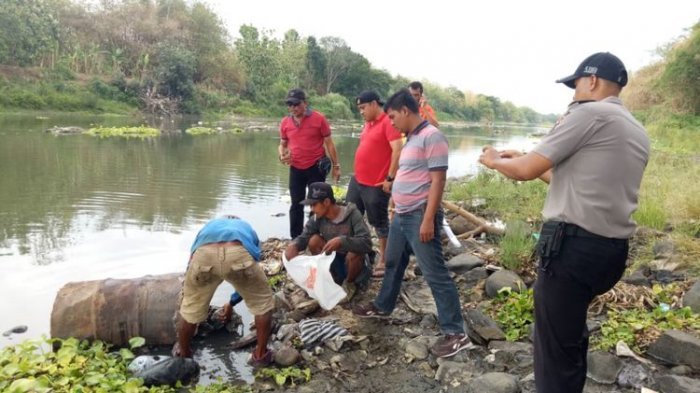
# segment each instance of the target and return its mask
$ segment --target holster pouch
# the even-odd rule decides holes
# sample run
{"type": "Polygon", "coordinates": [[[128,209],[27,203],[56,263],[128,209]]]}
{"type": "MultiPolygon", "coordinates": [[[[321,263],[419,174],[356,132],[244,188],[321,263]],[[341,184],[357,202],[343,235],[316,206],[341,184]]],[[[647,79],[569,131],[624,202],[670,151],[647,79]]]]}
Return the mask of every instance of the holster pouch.
{"type": "Polygon", "coordinates": [[[559,221],[548,221],[543,224],[538,242],[536,246],[536,250],[537,254],[540,258],[540,267],[543,271],[547,271],[550,261],[554,258],[559,255],[562,243],[565,235],[566,223],[559,221]]]}
{"type": "Polygon", "coordinates": [[[320,172],[326,176],[327,176],[330,171],[332,167],[332,163],[329,157],[327,156],[323,156],[322,158],[318,160],[317,165],[320,172]]]}

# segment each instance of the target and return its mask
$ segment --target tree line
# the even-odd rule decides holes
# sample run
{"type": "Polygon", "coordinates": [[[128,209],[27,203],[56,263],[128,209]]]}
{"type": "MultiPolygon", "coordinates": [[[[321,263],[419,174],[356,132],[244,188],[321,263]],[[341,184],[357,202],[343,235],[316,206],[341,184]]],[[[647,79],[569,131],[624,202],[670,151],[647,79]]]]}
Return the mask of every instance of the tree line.
{"type": "MultiPolygon", "coordinates": [[[[354,97],[362,90],[373,89],[384,97],[408,84],[410,80],[373,67],[369,60],[355,51],[340,37],[304,37],[294,30],[287,31],[282,38],[275,37],[274,32],[247,25],[240,26],[238,38],[232,39],[221,19],[204,2],[179,0],[103,0],[92,2],[73,0],[3,0],[0,9],[0,64],[41,69],[54,79],[72,80],[83,74],[94,77],[88,87],[100,96],[141,106],[143,109],[194,112],[205,110],[231,110],[244,114],[270,115],[284,113],[283,98],[290,87],[301,87],[308,91],[312,104],[331,118],[350,118],[354,116],[354,97]]],[[[527,107],[519,107],[495,97],[464,91],[452,86],[446,87],[423,81],[431,104],[440,113],[441,118],[491,123],[496,122],[538,123],[553,121],[553,115],[542,115],[527,107]]]]}

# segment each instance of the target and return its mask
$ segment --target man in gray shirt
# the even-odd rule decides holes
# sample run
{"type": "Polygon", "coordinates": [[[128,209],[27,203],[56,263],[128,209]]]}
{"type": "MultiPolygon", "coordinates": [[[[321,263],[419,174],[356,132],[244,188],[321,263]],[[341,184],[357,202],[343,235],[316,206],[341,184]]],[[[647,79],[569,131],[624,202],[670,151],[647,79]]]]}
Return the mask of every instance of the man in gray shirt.
{"type": "Polygon", "coordinates": [[[619,58],[607,52],[592,54],[582,62],[573,75],[556,81],[575,89],[574,100],[557,124],[533,151],[527,154],[511,151],[499,152],[487,145],[479,159],[482,164],[516,180],[542,179],[550,185],[543,212],[544,222],[537,247],[540,263],[538,276],[534,287],[535,303],[535,339],[534,346],[535,380],[538,393],[563,392],[582,392],[586,377],[588,334],[586,323],[587,310],[592,299],[613,287],[623,274],[628,254],[628,240],[636,227],[630,216],[637,207],[639,187],[648,159],[650,143],[644,127],[629,113],[618,97],[627,80],[627,72],[619,58]]]}

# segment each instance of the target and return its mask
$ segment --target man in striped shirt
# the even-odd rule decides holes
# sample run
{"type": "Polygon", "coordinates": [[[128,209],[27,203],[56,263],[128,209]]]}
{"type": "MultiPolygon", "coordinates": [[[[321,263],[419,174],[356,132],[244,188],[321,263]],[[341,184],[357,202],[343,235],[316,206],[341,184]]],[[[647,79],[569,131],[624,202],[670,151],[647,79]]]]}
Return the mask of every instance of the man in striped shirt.
{"type": "Polygon", "coordinates": [[[386,103],[385,110],[395,128],[406,133],[408,139],[401,152],[398,171],[392,189],[392,196],[395,206],[395,213],[390,225],[386,253],[386,269],[381,288],[374,302],[356,307],[353,312],[360,317],[382,317],[390,314],[395,306],[411,251],[416,255],[417,261],[425,279],[430,287],[437,307],[439,325],[443,335],[430,350],[436,357],[450,357],[468,346],[469,340],[465,334],[460,302],[456,287],[449,275],[444,260],[439,232],[443,218],[440,206],[446,180],[446,172],[448,165],[448,144],[444,135],[434,126],[420,117],[418,104],[409,91],[405,89],[394,94],[386,103]]]}

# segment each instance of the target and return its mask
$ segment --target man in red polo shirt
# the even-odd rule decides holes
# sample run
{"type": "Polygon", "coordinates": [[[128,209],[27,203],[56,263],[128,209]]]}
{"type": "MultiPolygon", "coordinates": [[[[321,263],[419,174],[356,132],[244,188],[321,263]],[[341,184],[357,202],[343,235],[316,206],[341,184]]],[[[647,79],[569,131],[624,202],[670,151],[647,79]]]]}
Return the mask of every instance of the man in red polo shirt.
{"type": "Polygon", "coordinates": [[[289,190],[291,198],[291,204],[289,212],[290,224],[290,235],[293,240],[302,233],[304,222],[304,207],[299,203],[304,199],[308,185],[315,182],[324,182],[328,173],[332,170],[333,179],[337,182],[340,176],[340,167],[335,146],[331,137],[330,127],[326,119],[320,112],[312,110],[307,103],[305,92],[300,89],[296,88],[289,91],[285,101],[288,107],[289,115],[282,119],[280,126],[280,143],[278,148],[279,160],[290,167],[289,174],[289,190]]]}
{"type": "Polygon", "coordinates": [[[402,144],[401,133],[393,127],[390,120],[383,110],[383,104],[375,91],[364,91],[357,97],[356,102],[359,110],[366,123],[360,136],[360,142],[355,155],[354,167],[355,173],[349,184],[346,200],[355,204],[361,213],[367,213],[368,222],[374,227],[379,240],[381,257],[374,270],[373,277],[382,277],[384,272],[384,257],[387,241],[389,223],[388,218],[388,207],[390,196],[391,186],[398,169],[398,162],[402,144]]]}

